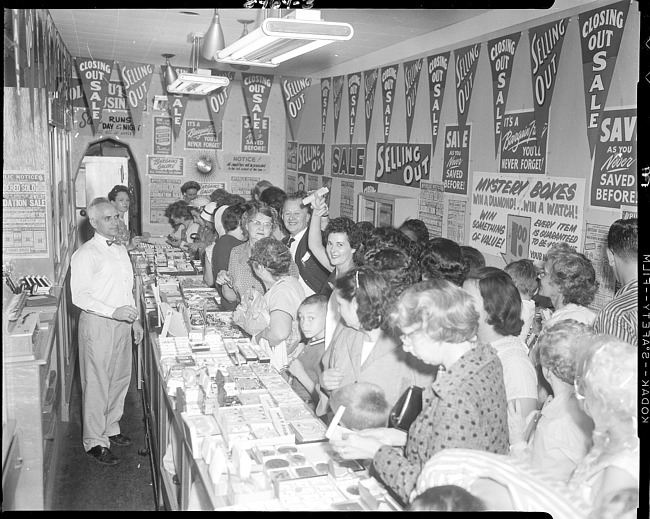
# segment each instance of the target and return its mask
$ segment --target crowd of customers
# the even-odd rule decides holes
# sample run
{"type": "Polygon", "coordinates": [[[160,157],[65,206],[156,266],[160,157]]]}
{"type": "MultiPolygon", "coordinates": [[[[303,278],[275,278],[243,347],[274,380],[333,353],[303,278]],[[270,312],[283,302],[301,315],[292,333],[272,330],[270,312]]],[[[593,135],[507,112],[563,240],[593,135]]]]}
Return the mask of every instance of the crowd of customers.
{"type": "Polygon", "coordinates": [[[489,264],[479,250],[429,233],[424,221],[409,218],[398,227],[374,225],[344,217],[330,218],[326,200],[315,193],[313,203],[303,204],[304,192],[289,193],[273,185],[258,185],[247,200],[217,189],[204,205],[181,200],[170,205],[166,213],[175,229],[168,241],[179,246],[192,240],[192,205],[198,206],[200,246],[192,247],[203,260],[205,282],[219,290],[223,308],[245,315],[253,300],[259,300],[267,316],[251,339],[267,348],[276,368],[283,373],[315,413],[327,422],[342,403],[346,405],[347,434],[329,441],[341,459],[365,460],[370,471],[407,510],[491,510],[546,511],[556,517],[623,518],[639,498],[639,447],[637,424],[638,219],[616,220],[609,230],[606,254],[619,288],[611,301],[597,308],[594,304],[599,285],[591,259],[566,243],[552,244],[541,263],[521,258],[507,264],[489,264]],[[395,408],[415,387],[421,404],[411,423],[401,427],[392,422],[395,408]]]}

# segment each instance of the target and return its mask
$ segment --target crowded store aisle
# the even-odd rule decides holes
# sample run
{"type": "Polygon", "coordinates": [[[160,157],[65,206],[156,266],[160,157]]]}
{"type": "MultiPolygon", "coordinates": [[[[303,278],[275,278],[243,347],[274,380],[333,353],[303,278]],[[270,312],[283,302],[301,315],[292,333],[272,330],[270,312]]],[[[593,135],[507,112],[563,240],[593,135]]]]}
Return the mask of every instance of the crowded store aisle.
{"type": "Polygon", "coordinates": [[[120,424],[122,432],[133,440],[132,446],[115,446],[111,449],[121,460],[116,466],[102,466],[84,452],[82,442],[81,391],[78,364],[75,370],[70,405],[70,421],[61,423],[60,442],[52,500],[52,510],[87,511],[127,510],[138,511],[154,511],[156,508],[149,457],[145,452],[146,447],[144,415],[140,391],[137,388],[137,378],[134,371],[125,401],[124,414],[120,424]]]}

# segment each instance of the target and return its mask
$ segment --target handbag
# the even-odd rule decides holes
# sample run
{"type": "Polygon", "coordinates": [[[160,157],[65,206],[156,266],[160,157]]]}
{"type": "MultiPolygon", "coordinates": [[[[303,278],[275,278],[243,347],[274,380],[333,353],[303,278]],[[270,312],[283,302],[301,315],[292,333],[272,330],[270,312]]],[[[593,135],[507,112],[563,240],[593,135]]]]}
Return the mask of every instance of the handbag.
{"type": "Polygon", "coordinates": [[[233,321],[247,333],[254,336],[270,325],[270,315],[268,306],[264,297],[259,291],[252,288],[247,290],[241,298],[241,302],[233,313],[233,321]]]}
{"type": "Polygon", "coordinates": [[[410,386],[402,395],[390,411],[389,419],[390,427],[407,432],[413,422],[422,410],[422,388],[415,386],[410,386]]]}

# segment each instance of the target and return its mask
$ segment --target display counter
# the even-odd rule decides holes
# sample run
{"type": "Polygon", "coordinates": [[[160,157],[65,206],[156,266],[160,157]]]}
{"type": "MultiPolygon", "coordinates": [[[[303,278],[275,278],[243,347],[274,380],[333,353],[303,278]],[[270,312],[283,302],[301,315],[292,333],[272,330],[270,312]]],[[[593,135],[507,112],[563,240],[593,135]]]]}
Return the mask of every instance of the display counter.
{"type": "Polygon", "coordinates": [[[203,284],[200,272],[174,271],[172,264],[182,263],[180,250],[157,247],[132,255],[136,274],[137,292],[145,335],[137,358],[147,429],[148,448],[152,466],[157,508],[168,510],[324,510],[400,510],[397,504],[358,461],[337,459],[325,437],[326,426],[300,398],[264,354],[232,321],[232,313],[220,311],[218,293],[203,284]]]}

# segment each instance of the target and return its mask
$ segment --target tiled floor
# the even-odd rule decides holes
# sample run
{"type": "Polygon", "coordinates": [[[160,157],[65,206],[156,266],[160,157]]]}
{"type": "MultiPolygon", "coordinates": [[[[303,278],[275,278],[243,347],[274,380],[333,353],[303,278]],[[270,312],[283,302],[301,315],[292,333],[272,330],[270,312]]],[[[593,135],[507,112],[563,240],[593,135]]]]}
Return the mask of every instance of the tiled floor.
{"type": "Polygon", "coordinates": [[[149,457],[146,452],[145,426],[141,395],[141,391],[137,391],[135,369],[132,375],[130,387],[125,402],[125,413],[120,423],[121,431],[133,440],[133,444],[125,447],[114,446],[111,450],[121,459],[117,466],[102,466],[87,455],[83,448],[81,436],[82,432],[81,417],[81,391],[77,365],[70,404],[70,420],[61,424],[60,436],[62,440],[57,463],[51,509],[73,511],[156,511],[149,457]]]}

